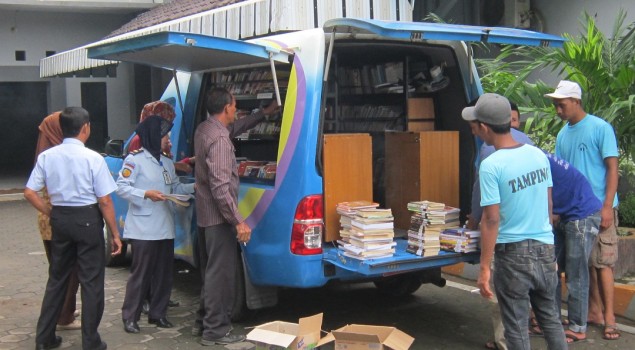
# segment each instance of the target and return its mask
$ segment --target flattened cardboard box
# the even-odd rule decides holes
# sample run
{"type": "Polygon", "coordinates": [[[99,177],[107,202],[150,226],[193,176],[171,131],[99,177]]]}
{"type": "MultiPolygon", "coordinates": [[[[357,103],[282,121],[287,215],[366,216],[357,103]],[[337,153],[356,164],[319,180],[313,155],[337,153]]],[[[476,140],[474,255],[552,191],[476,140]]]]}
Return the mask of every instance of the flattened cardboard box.
{"type": "Polygon", "coordinates": [[[323,338],[318,342],[317,346],[323,345],[334,340],[335,342],[335,350],[384,350],[388,349],[399,350],[408,350],[414,341],[414,338],[394,327],[379,326],[361,325],[354,324],[345,326],[332,332],[323,338]]]}
{"type": "Polygon", "coordinates": [[[320,334],[323,316],[321,313],[310,317],[300,318],[299,323],[293,323],[281,321],[275,321],[256,326],[247,336],[247,340],[254,342],[256,346],[256,350],[276,350],[280,349],[299,350],[305,350],[314,349],[320,339],[320,334]]]}

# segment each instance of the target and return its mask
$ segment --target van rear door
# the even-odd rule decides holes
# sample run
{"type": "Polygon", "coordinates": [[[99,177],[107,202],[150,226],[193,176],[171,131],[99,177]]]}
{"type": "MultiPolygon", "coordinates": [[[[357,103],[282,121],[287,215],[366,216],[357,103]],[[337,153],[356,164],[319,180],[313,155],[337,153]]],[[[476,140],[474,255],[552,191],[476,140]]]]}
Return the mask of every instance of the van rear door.
{"type": "Polygon", "coordinates": [[[559,47],[563,45],[565,39],[561,37],[532,31],[512,28],[475,26],[418,22],[400,22],[365,19],[340,18],[326,21],[323,27],[325,32],[341,34],[371,34],[388,39],[396,39],[416,41],[428,40],[451,41],[482,42],[487,43],[559,47]]]}
{"type": "MultiPolygon", "coordinates": [[[[439,43],[451,41],[480,42],[488,43],[539,46],[561,47],[566,39],[562,37],[524,30],[509,28],[489,27],[413,22],[394,22],[366,19],[341,18],[326,21],[323,26],[325,33],[339,34],[338,38],[344,39],[363,38],[407,41],[415,43],[426,41],[439,43]]],[[[479,263],[480,252],[468,253],[458,253],[441,251],[438,256],[422,257],[406,252],[407,238],[396,238],[397,245],[395,254],[388,258],[361,260],[354,259],[344,256],[341,250],[334,246],[324,247],[323,260],[342,269],[370,277],[387,276],[412,271],[433,268],[437,268],[462,262],[479,263]]],[[[337,47],[337,41],[333,44],[337,47]]]]}
{"type": "Polygon", "coordinates": [[[238,67],[267,64],[271,57],[274,61],[288,63],[288,53],[279,50],[274,48],[248,42],[204,35],[175,32],[159,32],[90,47],[87,52],[89,58],[129,62],[184,72],[197,72],[230,67],[238,67]]]}

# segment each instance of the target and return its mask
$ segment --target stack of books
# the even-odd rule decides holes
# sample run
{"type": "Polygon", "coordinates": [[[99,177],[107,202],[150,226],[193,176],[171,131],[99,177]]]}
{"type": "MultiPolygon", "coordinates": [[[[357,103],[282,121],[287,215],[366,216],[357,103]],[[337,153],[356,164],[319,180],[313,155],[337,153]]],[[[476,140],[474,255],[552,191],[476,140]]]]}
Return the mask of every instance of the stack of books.
{"type": "Polygon", "coordinates": [[[463,228],[452,228],[443,230],[440,235],[441,249],[446,251],[459,252],[473,252],[479,250],[480,240],[480,231],[471,230],[463,228]]]}
{"type": "Polygon", "coordinates": [[[395,250],[396,242],[394,242],[394,218],[390,209],[366,208],[357,210],[350,220],[350,229],[347,237],[343,236],[341,240],[338,240],[339,249],[343,251],[344,256],[360,260],[383,258],[393,256],[395,250]]]}
{"type": "Polygon", "coordinates": [[[380,205],[374,202],[363,200],[359,200],[355,201],[343,202],[337,204],[336,208],[336,212],[340,215],[340,223],[341,227],[340,232],[341,241],[348,242],[349,239],[352,227],[351,221],[356,215],[357,211],[361,209],[372,209],[376,208],[380,205]]]}
{"type": "Polygon", "coordinates": [[[438,255],[441,249],[440,235],[442,230],[448,228],[459,227],[459,219],[460,209],[448,206],[442,203],[426,201],[408,202],[408,210],[413,212],[411,219],[411,225],[408,231],[408,243],[406,251],[424,257],[438,255]]]}

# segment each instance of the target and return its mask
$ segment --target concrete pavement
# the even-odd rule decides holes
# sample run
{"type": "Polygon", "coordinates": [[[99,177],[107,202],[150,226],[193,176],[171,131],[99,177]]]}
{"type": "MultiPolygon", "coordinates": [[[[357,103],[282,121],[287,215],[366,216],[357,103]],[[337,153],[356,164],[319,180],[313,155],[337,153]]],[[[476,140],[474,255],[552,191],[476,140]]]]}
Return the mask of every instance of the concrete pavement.
{"type": "MultiPolygon", "coordinates": [[[[47,278],[48,265],[37,227],[36,220],[36,211],[24,200],[0,202],[0,277],[0,350],[21,349],[33,349],[35,344],[35,329],[47,278]]],[[[128,334],[123,331],[121,317],[121,307],[125,293],[125,285],[129,271],[127,267],[106,268],[105,303],[105,310],[99,330],[109,349],[201,349],[198,339],[190,334],[198,303],[199,280],[195,270],[190,269],[186,264],[177,262],[176,266],[175,284],[179,284],[180,288],[174,288],[172,299],[180,301],[180,306],[169,309],[168,317],[176,327],[169,329],[161,329],[147,323],[146,317],[141,317],[141,334],[128,334]]],[[[81,332],[76,330],[56,332],[63,337],[62,349],[81,349],[81,332]]],[[[239,335],[248,333],[239,325],[234,325],[239,335]]],[[[218,345],[206,348],[213,349],[226,349],[218,345]]],[[[246,347],[252,345],[243,343],[246,347]]]]}

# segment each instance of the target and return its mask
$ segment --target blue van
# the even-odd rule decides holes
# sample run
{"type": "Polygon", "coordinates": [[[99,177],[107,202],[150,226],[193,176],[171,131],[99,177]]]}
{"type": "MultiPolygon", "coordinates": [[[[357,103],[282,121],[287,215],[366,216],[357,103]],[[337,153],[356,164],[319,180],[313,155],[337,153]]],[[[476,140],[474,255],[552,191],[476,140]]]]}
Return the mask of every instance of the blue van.
{"type": "MultiPolygon", "coordinates": [[[[251,110],[277,98],[283,109],[278,118],[266,121],[235,141],[241,176],[238,208],[254,231],[249,246],[236,246],[236,253],[242,255],[240,297],[234,313],[275,305],[278,287],[311,288],[334,282],[372,281],[381,289],[397,295],[412,293],[423,283],[430,282],[444,286],[439,268],[458,263],[479,263],[479,253],[441,252],[438,256],[422,257],[406,252],[405,227],[396,226],[396,253],[390,258],[361,260],[346,258],[337,247],[339,218],[330,197],[373,200],[385,208],[392,189],[385,173],[412,169],[389,169],[386,150],[387,134],[413,132],[417,114],[412,99],[428,104],[427,131],[454,133],[457,152],[455,173],[448,172],[446,177],[455,179],[457,184],[437,190],[457,193],[457,198],[447,205],[460,206],[464,217],[469,211],[476,147],[468,125],[461,120],[461,109],[482,93],[469,42],[561,47],[564,38],[518,29],[410,22],[394,22],[351,18],[328,20],[321,28],[271,35],[245,41],[178,32],[158,32],[88,48],[88,57],[130,62],[168,69],[174,72],[174,78],[161,98],[175,104],[176,116],[171,136],[174,155],[192,155],[194,129],[206,117],[203,95],[214,86],[225,86],[236,96],[238,109],[251,110]],[[325,141],[337,135],[355,138],[363,134],[366,138],[358,148],[345,148],[332,152],[347,159],[343,164],[334,163],[340,179],[363,170],[353,163],[369,164],[358,186],[370,186],[370,198],[356,198],[357,186],[334,186],[326,176],[325,141]]],[[[196,266],[196,225],[194,209],[179,208],[175,252],[178,257],[196,266]]],[[[122,230],[128,205],[115,197],[116,216],[124,239],[127,233],[122,230]]],[[[117,152],[106,158],[114,178],[121,168],[124,154],[117,152]]],[[[442,177],[444,164],[437,165],[442,177]]]]}

